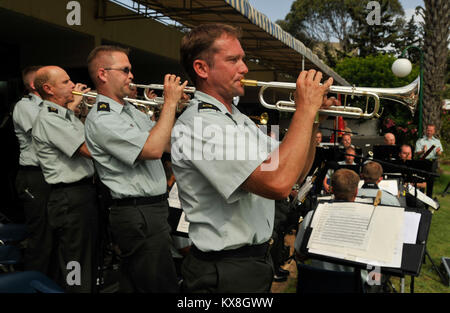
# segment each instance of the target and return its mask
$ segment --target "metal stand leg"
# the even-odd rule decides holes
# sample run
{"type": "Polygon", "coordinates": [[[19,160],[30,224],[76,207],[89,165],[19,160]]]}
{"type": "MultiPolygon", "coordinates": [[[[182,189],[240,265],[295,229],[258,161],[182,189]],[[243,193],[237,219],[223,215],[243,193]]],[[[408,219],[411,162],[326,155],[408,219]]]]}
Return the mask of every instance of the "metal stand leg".
{"type": "Polygon", "coordinates": [[[405,287],[405,279],[403,276],[400,281],[401,286],[400,287],[400,292],[403,293],[404,293],[405,287]]]}

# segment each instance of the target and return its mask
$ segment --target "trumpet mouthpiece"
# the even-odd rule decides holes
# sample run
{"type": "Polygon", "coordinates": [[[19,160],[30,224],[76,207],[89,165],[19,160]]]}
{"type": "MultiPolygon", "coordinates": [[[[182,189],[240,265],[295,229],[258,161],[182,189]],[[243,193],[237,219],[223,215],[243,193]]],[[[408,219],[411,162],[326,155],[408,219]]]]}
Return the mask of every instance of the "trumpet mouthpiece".
{"type": "Polygon", "coordinates": [[[242,79],[241,81],[241,85],[244,86],[258,86],[258,82],[259,81],[255,80],[242,79]]]}

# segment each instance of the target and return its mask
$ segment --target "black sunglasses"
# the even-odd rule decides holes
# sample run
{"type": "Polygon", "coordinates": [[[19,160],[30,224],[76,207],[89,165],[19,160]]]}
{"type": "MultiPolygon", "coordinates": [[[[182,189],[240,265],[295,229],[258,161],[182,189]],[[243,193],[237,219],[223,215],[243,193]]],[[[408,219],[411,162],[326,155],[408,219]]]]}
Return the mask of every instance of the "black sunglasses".
{"type": "Polygon", "coordinates": [[[123,67],[125,68],[104,68],[104,70],[116,70],[121,71],[126,74],[129,74],[131,72],[131,68],[127,67],[123,67]]]}

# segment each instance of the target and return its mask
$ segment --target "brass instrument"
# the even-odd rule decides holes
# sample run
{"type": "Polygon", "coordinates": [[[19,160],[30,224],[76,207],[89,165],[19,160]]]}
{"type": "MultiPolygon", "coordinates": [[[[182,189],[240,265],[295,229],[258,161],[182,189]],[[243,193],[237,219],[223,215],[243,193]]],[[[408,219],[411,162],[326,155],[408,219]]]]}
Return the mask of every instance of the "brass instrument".
{"type": "MultiPolygon", "coordinates": [[[[368,119],[373,118],[377,118],[381,115],[380,111],[380,98],[392,100],[406,105],[413,115],[418,101],[419,87],[419,77],[408,85],[396,88],[355,87],[345,86],[330,86],[329,92],[345,95],[344,106],[331,106],[326,109],[320,109],[318,113],[334,116],[341,116],[349,118],[363,118],[368,119]],[[365,110],[355,107],[347,106],[347,96],[366,96],[367,98],[365,110]],[[371,96],[374,100],[374,107],[372,112],[368,113],[368,101],[371,96]]],[[[279,111],[294,112],[296,109],[294,99],[284,100],[280,100],[273,104],[267,103],[264,98],[264,93],[267,88],[276,88],[294,90],[296,89],[296,83],[280,82],[264,82],[244,79],[240,81],[243,86],[256,86],[261,87],[259,94],[259,100],[262,105],[269,109],[274,109],[279,111]]]]}
{"type": "MultiPolygon", "coordinates": [[[[139,88],[143,88],[144,90],[144,96],[146,100],[151,101],[152,99],[147,96],[147,94],[149,90],[164,90],[164,85],[158,84],[149,84],[147,85],[143,84],[139,84],[131,83],[129,84],[132,89],[134,87],[139,88]]],[[[186,86],[183,91],[185,93],[195,93],[196,89],[195,87],[186,86]]],[[[160,104],[164,103],[164,100],[162,97],[157,97],[154,99],[158,98],[162,98],[163,99],[156,100],[162,103],[160,104]]]]}
{"type": "MultiPolygon", "coordinates": [[[[128,101],[138,109],[142,109],[145,113],[151,117],[154,115],[154,110],[160,110],[162,105],[164,104],[164,97],[156,97],[152,99],[149,98],[145,95],[148,100],[138,99],[126,97],[122,100],[128,101]]],[[[80,96],[84,96],[81,104],[85,106],[89,109],[95,104],[95,101],[89,101],[90,98],[97,98],[97,92],[89,92],[85,93],[76,91],[72,91],[72,94],[80,96]]],[[[177,106],[177,112],[179,112],[190,102],[185,100],[180,100],[177,106]]]]}
{"type": "Polygon", "coordinates": [[[259,124],[263,125],[267,125],[269,120],[269,116],[267,112],[265,112],[258,116],[249,116],[250,119],[255,120],[259,122],[259,124]]]}

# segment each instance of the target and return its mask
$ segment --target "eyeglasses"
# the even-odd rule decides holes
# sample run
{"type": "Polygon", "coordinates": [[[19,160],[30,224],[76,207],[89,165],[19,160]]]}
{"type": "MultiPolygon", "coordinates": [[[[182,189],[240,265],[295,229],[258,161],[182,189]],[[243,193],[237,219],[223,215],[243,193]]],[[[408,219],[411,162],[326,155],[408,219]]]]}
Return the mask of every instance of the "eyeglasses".
{"type": "Polygon", "coordinates": [[[121,71],[126,74],[128,75],[131,71],[131,68],[127,67],[123,67],[125,68],[104,68],[104,70],[116,70],[121,71]]]}

